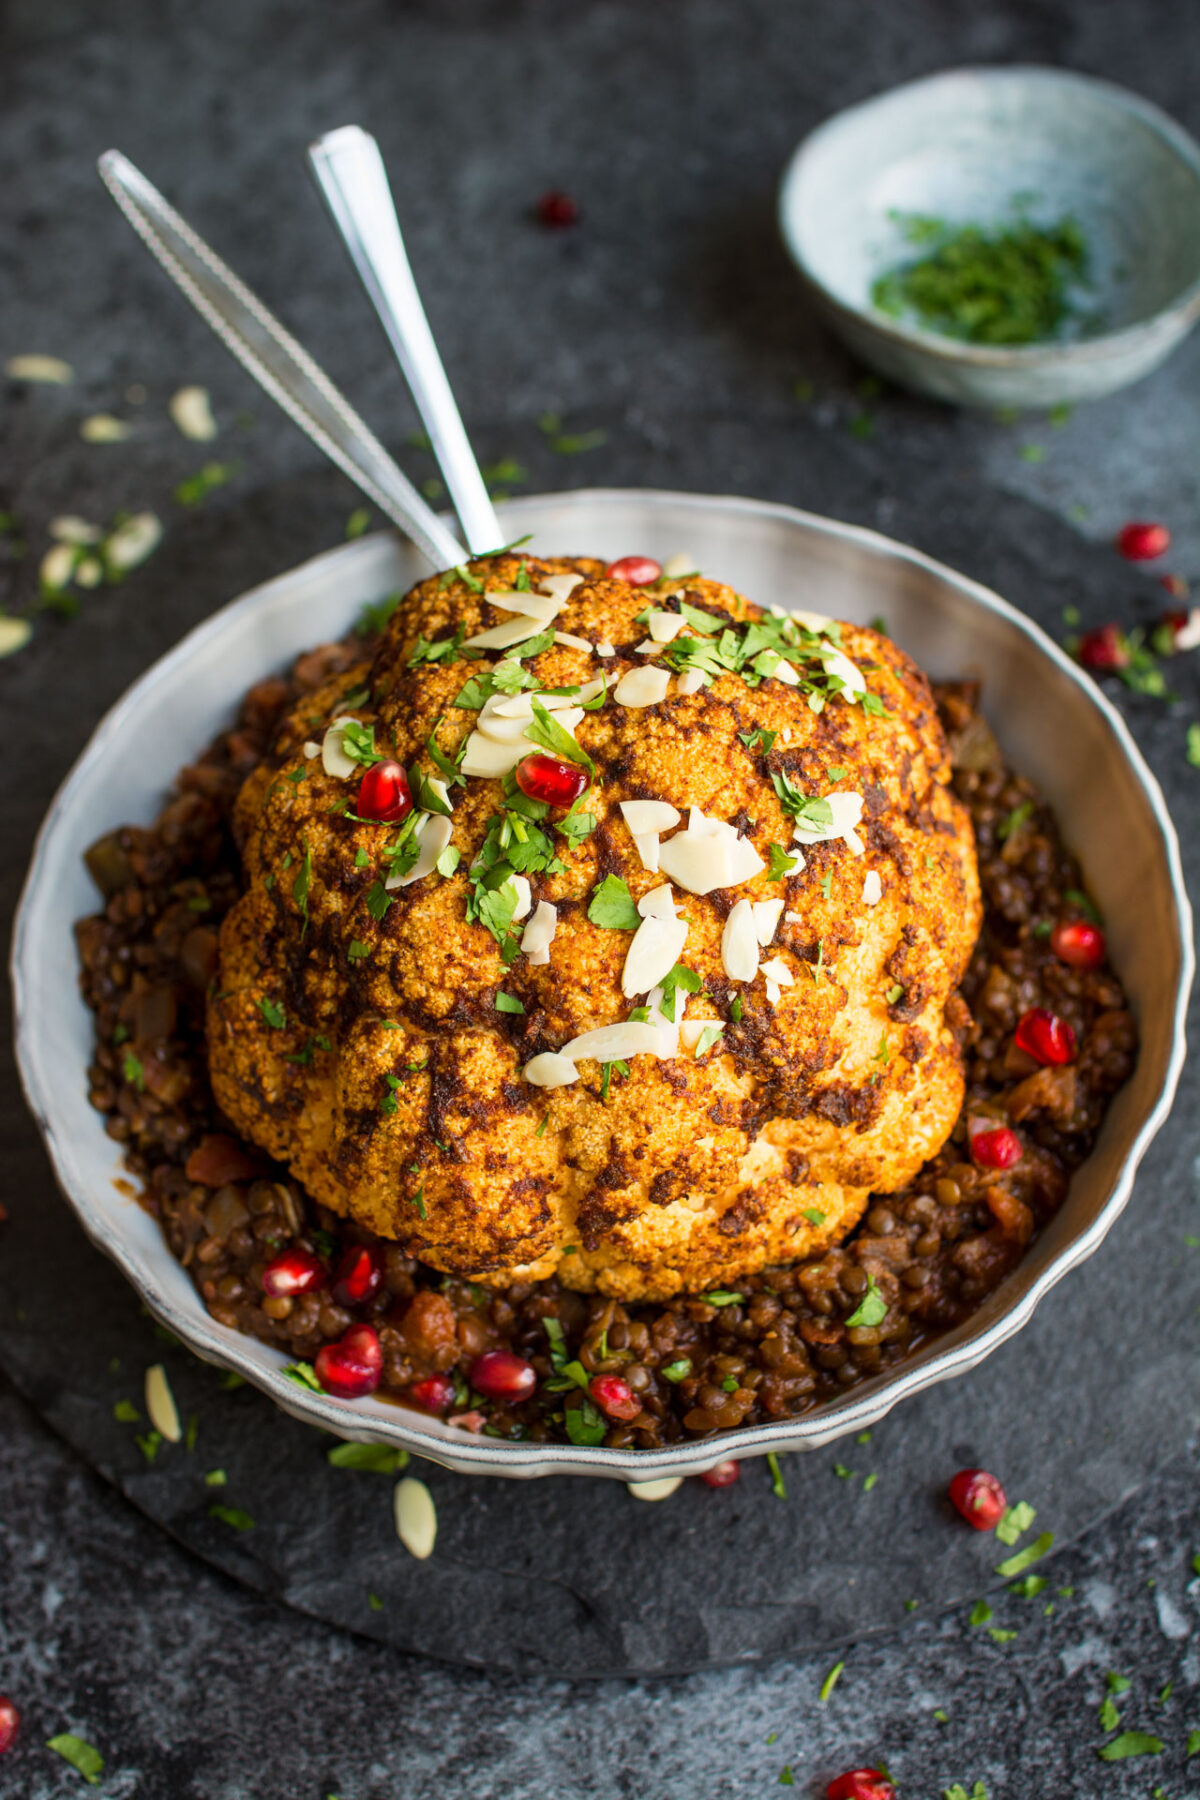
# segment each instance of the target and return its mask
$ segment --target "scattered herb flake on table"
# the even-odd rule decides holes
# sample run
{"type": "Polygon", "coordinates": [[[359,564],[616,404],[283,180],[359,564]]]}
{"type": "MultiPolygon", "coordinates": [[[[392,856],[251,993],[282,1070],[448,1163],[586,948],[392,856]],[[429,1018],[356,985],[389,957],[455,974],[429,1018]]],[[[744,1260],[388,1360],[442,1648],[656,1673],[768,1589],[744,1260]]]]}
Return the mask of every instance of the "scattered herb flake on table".
{"type": "Polygon", "coordinates": [[[1042,1534],[1032,1543],[996,1567],[996,1573],[1005,1579],[1021,1574],[1034,1563],[1042,1558],[1052,1547],[1055,1534],[1047,1532],[1042,1534]]]}
{"type": "Polygon", "coordinates": [[[818,1698],[821,1703],[827,1702],[845,1667],[844,1661],[839,1661],[829,1670],[822,1683],[819,1693],[818,1698]]]}
{"type": "Polygon", "coordinates": [[[91,1785],[97,1785],[105,1766],[104,1757],[90,1744],[72,1733],[61,1733],[47,1740],[47,1746],[66,1761],[91,1785]]]}
{"type": "Polygon", "coordinates": [[[247,1532],[255,1528],[255,1519],[242,1509],[215,1503],[208,1507],[209,1516],[229,1526],[239,1532],[247,1532]]]}
{"type": "Polygon", "coordinates": [[[1031,1527],[1036,1518],[1036,1510],[1027,1503],[1022,1501],[1007,1507],[995,1529],[995,1535],[999,1541],[1009,1547],[1013,1547],[1023,1533],[1031,1527]]]}
{"type": "Polygon", "coordinates": [[[1159,1754],[1164,1747],[1162,1740],[1148,1733],[1134,1730],[1125,1732],[1097,1750],[1097,1755],[1101,1760],[1114,1761],[1159,1754]]]}

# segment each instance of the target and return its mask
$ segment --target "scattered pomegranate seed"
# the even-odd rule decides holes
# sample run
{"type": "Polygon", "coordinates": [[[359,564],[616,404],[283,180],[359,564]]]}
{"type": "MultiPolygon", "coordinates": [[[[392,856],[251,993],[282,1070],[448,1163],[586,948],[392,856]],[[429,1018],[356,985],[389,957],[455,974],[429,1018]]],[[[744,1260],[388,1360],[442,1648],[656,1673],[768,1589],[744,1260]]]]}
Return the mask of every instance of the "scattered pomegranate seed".
{"type": "Polygon", "coordinates": [[[1004,1490],[996,1477],[987,1471],[979,1469],[964,1469],[955,1474],[949,1486],[949,1498],[962,1517],[978,1531],[991,1531],[998,1524],[1006,1509],[1007,1504],[1004,1490]]]}
{"type": "Polygon", "coordinates": [[[661,566],[652,559],[642,556],[627,556],[609,565],[606,571],[607,576],[624,582],[633,586],[644,586],[658,580],[662,574],[661,566]]]}
{"type": "Polygon", "coordinates": [[[314,1369],[318,1380],[325,1391],[339,1398],[354,1399],[371,1393],[380,1385],[383,1357],[378,1335],[372,1326],[362,1324],[352,1325],[337,1342],[324,1345],[315,1358],[314,1369]]]}
{"type": "Polygon", "coordinates": [[[0,1696],[0,1753],[7,1751],[12,1745],[17,1737],[20,1720],[18,1709],[7,1697],[0,1696]]]}
{"type": "Polygon", "coordinates": [[[1174,599],[1188,599],[1190,592],[1190,588],[1186,577],[1173,573],[1165,573],[1158,578],[1162,586],[1174,599]]]}
{"type": "Polygon", "coordinates": [[[699,1479],[708,1486],[714,1488],[723,1488],[734,1484],[740,1479],[740,1462],[731,1459],[723,1461],[701,1475],[699,1479]]]}
{"type": "Polygon", "coordinates": [[[559,229],[568,227],[576,223],[579,217],[579,207],[575,200],[566,192],[559,190],[551,190],[542,195],[537,204],[537,214],[542,223],[549,227],[559,229]]]}
{"type": "Polygon", "coordinates": [[[890,1780],[879,1770],[866,1768],[846,1772],[830,1783],[826,1791],[827,1800],[895,1800],[896,1790],[890,1780]]]}
{"type": "Polygon", "coordinates": [[[381,822],[395,823],[404,819],[412,809],[413,803],[406,773],[401,765],[394,761],[385,761],[373,765],[365,773],[360,784],[357,801],[357,811],[360,817],[381,822]]]}
{"type": "Polygon", "coordinates": [[[1103,963],[1106,950],[1104,933],[1100,928],[1086,921],[1073,919],[1061,921],[1054,926],[1050,938],[1051,947],[1056,956],[1070,966],[1081,969],[1094,969],[1103,963]]]}
{"type": "Polygon", "coordinates": [[[503,1402],[517,1402],[527,1399],[533,1392],[537,1384],[537,1376],[532,1364],[525,1359],[511,1352],[500,1350],[486,1351],[474,1361],[468,1373],[469,1382],[476,1391],[488,1398],[503,1402]]]}
{"type": "Polygon", "coordinates": [[[974,1161],[981,1166],[998,1169],[1004,1169],[1012,1166],[1021,1159],[1023,1152],[1021,1142],[1016,1133],[1008,1127],[1002,1126],[975,1132],[970,1141],[971,1154],[974,1161]]]}
{"type": "Polygon", "coordinates": [[[611,1417],[625,1421],[632,1419],[640,1413],[642,1408],[628,1384],[622,1377],[614,1375],[596,1375],[589,1382],[589,1394],[599,1407],[611,1417]]]}
{"type": "Polygon", "coordinates": [[[456,1387],[451,1377],[444,1373],[436,1373],[413,1384],[408,1390],[409,1398],[417,1405],[428,1411],[435,1413],[444,1413],[454,1401],[456,1387]]]}
{"type": "Polygon", "coordinates": [[[1131,561],[1153,560],[1164,554],[1171,544],[1171,535],[1169,529],[1161,523],[1134,520],[1123,527],[1116,538],[1116,546],[1122,556],[1131,561]]]}
{"type": "Polygon", "coordinates": [[[1097,672],[1117,671],[1127,667],[1132,658],[1126,636],[1116,624],[1108,624],[1086,632],[1080,637],[1077,647],[1077,658],[1084,667],[1097,672]]]}
{"type": "Polygon", "coordinates": [[[351,1246],[341,1258],[334,1274],[333,1298],[341,1306],[352,1306],[360,1304],[374,1295],[382,1283],[384,1272],[383,1252],[373,1246],[351,1246]]]}
{"type": "Polygon", "coordinates": [[[569,808],[590,786],[590,778],[584,769],[573,763],[545,754],[535,753],[523,759],[515,770],[516,783],[527,796],[556,808],[569,808]]]}
{"type": "Polygon", "coordinates": [[[273,1297],[291,1296],[318,1290],[326,1286],[328,1275],[324,1264],[311,1252],[297,1246],[293,1246],[274,1257],[264,1268],[262,1280],[264,1292],[273,1297]]]}
{"type": "Polygon", "coordinates": [[[189,1156],[184,1169],[188,1180],[204,1186],[218,1188],[227,1184],[251,1180],[262,1172],[260,1163],[254,1160],[237,1140],[227,1134],[213,1134],[205,1137],[189,1156]]]}
{"type": "Polygon", "coordinates": [[[1064,1065],[1073,1061],[1076,1054],[1076,1038],[1072,1027],[1058,1016],[1043,1008],[1033,1008],[1025,1013],[1018,1022],[1014,1035],[1016,1046],[1043,1065],[1064,1065]]]}

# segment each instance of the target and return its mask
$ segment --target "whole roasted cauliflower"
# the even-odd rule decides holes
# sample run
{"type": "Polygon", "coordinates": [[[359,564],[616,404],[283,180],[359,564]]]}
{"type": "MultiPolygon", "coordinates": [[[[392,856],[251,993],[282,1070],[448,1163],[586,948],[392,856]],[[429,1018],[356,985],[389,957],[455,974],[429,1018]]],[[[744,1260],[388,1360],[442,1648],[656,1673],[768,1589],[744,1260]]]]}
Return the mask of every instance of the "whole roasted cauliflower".
{"type": "Polygon", "coordinates": [[[810,1256],[848,1234],[872,1194],[901,1189],[949,1135],[964,1094],[955,997],[980,925],[980,904],[971,825],[950,789],[947,750],[924,675],[882,634],[801,612],[764,611],[720,583],[692,575],[635,586],[593,559],[538,559],[512,550],[420,584],[397,606],[373,658],[305,697],[286,721],[271,756],[244,785],[235,814],[246,891],[225,921],[208,1022],[215,1097],[230,1119],[327,1206],[394,1240],[430,1266],[492,1284],[545,1277],[631,1299],[724,1287],[764,1265],[810,1256]]]}

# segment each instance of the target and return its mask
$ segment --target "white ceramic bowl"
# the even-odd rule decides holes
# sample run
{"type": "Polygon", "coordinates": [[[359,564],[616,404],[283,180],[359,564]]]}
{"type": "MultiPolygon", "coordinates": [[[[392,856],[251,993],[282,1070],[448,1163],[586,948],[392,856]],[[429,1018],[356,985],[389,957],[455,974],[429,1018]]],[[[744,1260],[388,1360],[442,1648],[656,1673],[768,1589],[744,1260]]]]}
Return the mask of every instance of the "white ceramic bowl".
{"type": "Polygon", "coordinates": [[[778,207],[785,244],[835,329],[862,359],[902,384],[944,400],[980,406],[1041,406],[1096,397],[1142,377],[1162,362],[1200,318],[1200,145],[1160,109],[1115,84],[1047,67],[956,69],[903,85],[835,115],[800,144],[785,173],[778,207]],[[870,302],[874,278],[912,256],[889,214],[897,210],[959,222],[992,224],[1011,218],[1013,197],[1024,193],[1039,224],[1070,216],[1080,222],[1093,256],[1087,307],[1101,313],[1106,328],[1089,337],[1012,347],[965,343],[883,314],[870,302]]]}
{"type": "Polygon", "coordinates": [[[1020,1328],[1055,1282],[1096,1249],[1129,1197],[1137,1165],[1167,1113],[1184,1055],[1183,1015],[1192,976],[1191,928],[1176,839],[1159,790],[1116,710],[1037,627],[989,590],[878,534],[763,502],[654,492],[585,491],[516,501],[500,509],[507,535],[533,534],[535,550],[552,553],[687,555],[690,562],[761,601],[793,604],[862,622],[882,614],[892,634],[932,675],[983,675],[987,714],[1014,763],[1049,796],[1107,918],[1111,950],[1138,1017],[1142,1045],[1136,1073],[1112,1105],[1094,1152],[1075,1176],[1065,1205],[1019,1266],[970,1321],[889,1372],[800,1418],[649,1453],[497,1441],[469,1434],[377,1399],[346,1403],[302,1389],[283,1375],[281,1354],[212,1321],[151,1217],[118,1190],[119,1153],[85,1095],[93,1022],[79,995],[71,926],[98,905],[80,850],[106,829],[155,817],[170,777],[228,721],[244,689],[315,643],[342,635],[361,608],[427,573],[414,552],[392,535],[377,535],[336,549],[231,602],[146,672],[104,719],[54,801],[39,837],[18,915],[13,956],[19,1066],[61,1184],[90,1236],[123,1270],[151,1311],[203,1358],[239,1372],[297,1418],[342,1436],[387,1441],[464,1472],[530,1476],[567,1472],[638,1480],[700,1472],[722,1458],[811,1448],[877,1423],[900,1398],[970,1368],[1020,1328]]]}

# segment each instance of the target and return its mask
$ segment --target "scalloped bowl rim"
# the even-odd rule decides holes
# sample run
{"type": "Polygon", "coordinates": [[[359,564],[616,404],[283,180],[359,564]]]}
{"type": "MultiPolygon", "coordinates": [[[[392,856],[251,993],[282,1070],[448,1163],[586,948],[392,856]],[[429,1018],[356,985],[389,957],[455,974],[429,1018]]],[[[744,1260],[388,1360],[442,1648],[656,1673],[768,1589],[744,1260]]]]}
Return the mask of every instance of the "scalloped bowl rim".
{"type": "MultiPolygon", "coordinates": [[[[335,575],[396,537],[382,532],[326,552],[242,594],[202,621],[144,672],[102,718],[57,791],[38,834],[15,918],[12,960],[17,1061],[26,1097],[46,1143],[58,1182],[92,1242],[121,1269],[151,1313],[203,1360],[236,1372],[294,1417],[341,1438],[389,1443],[457,1471],[519,1477],[571,1474],[641,1481],[700,1473],[724,1459],[817,1448],[878,1423],[897,1403],[949,1377],[967,1372],[1023,1328],[1053,1286],[1096,1251],[1129,1199],[1138,1166],[1170,1110],[1185,1055],[1184,1023],[1194,969],[1190,913],[1177,838],[1161,792],[1119,712],[1040,627],[996,593],[921,552],[867,528],[831,520],[781,503],[653,490],[583,489],[562,494],[529,496],[504,504],[501,518],[520,529],[525,517],[552,507],[671,508],[781,521],[893,558],[935,577],[974,605],[1000,615],[1077,687],[1099,712],[1136,779],[1162,841],[1178,927],[1178,975],[1171,1021],[1170,1049],[1156,1101],[1143,1118],[1106,1201],[1091,1221],[1020,1291],[1021,1264],[996,1293],[1006,1298],[998,1315],[985,1322],[978,1313],[895,1368],[808,1414],[773,1425],[748,1427],[650,1452],[480,1438],[403,1408],[388,1406],[364,1417],[359,1407],[302,1387],[283,1374],[283,1354],[212,1321],[194,1293],[185,1313],[158,1280],[132,1271],[121,1231],[99,1207],[75,1159],[72,1141],[56,1126],[54,1085],[37,1054],[37,1019],[31,1011],[31,931],[50,844],[67,805],[104,757],[107,745],[153,687],[169,678],[199,650],[284,588],[308,577],[335,575]]],[[[162,1239],[162,1267],[179,1269],[162,1239]]]]}

